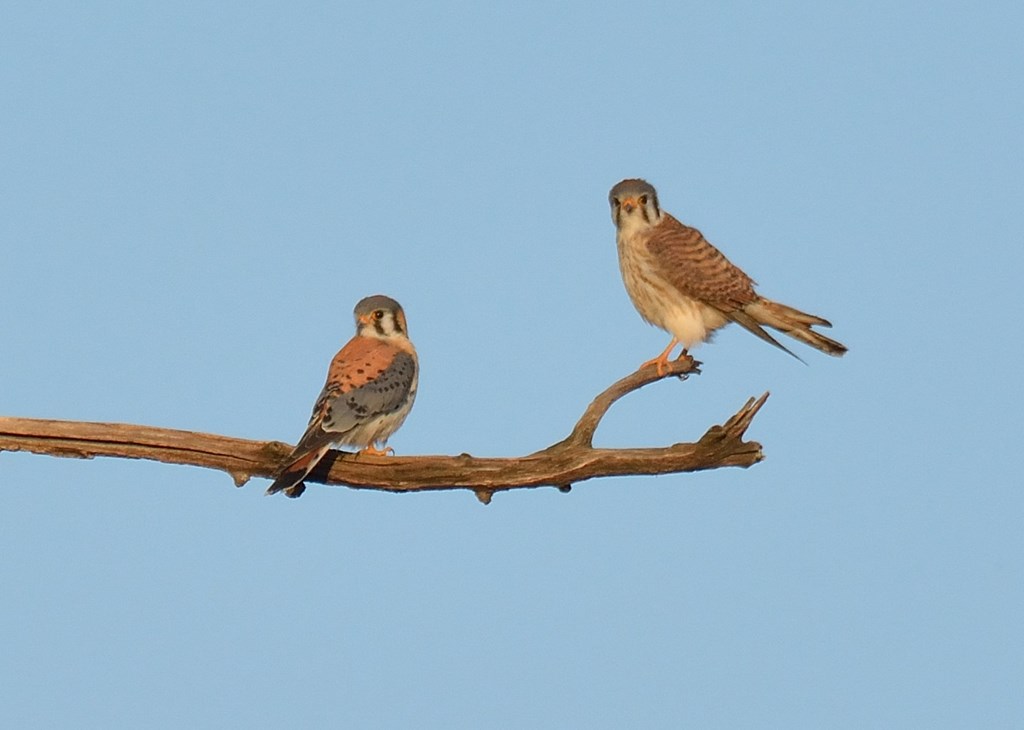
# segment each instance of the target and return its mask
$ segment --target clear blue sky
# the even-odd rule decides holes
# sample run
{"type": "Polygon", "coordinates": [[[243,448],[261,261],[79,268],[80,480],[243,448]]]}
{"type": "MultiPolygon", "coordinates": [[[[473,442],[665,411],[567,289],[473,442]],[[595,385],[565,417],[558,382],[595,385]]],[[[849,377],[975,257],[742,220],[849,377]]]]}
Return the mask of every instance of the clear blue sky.
{"type": "Polygon", "coordinates": [[[301,434],[332,354],[352,335],[351,306],[364,295],[384,292],[402,301],[423,363],[418,403],[392,444],[400,454],[522,455],[563,437],[593,395],[661,350],[668,338],[639,320],[620,283],[606,193],[618,179],[640,175],[658,186],[664,208],[696,227],[760,282],[762,293],[831,318],[851,353],[838,361],[801,347],[807,367],[735,328],[697,351],[706,373],[685,383],[661,382],[620,402],[597,434],[600,445],[656,446],[695,438],[765,389],[773,395],[750,431],[768,457],[750,470],[585,482],[566,495],[547,489],[500,494],[485,508],[468,492],[398,495],[313,486],[300,501],[263,497],[264,479],[237,490],[223,473],[125,460],[80,461],[0,453],[0,725],[7,727],[463,727],[710,728],[1019,727],[1024,725],[1024,497],[1017,456],[1022,423],[1021,324],[1024,14],[1019,3],[250,3],[26,3],[6,8],[0,34],[0,415],[138,423],[292,442],[301,434]]]}

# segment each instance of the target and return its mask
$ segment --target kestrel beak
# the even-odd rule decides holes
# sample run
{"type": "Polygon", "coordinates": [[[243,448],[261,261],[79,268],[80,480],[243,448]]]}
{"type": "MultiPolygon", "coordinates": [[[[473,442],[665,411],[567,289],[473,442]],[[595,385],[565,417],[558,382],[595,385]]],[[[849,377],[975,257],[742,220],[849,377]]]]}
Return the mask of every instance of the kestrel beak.
{"type": "Polygon", "coordinates": [[[371,323],[371,315],[365,314],[358,317],[358,321],[360,324],[367,325],[371,323]]]}
{"type": "Polygon", "coordinates": [[[630,213],[638,207],[636,199],[632,197],[626,197],[621,203],[621,207],[626,213],[630,213]]]}

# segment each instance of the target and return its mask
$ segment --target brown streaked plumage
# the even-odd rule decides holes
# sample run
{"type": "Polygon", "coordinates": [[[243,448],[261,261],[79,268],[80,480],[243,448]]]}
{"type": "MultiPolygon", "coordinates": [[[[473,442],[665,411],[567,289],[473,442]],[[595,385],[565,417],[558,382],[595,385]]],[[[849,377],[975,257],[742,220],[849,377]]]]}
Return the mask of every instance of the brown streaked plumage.
{"type": "Polygon", "coordinates": [[[628,294],[644,320],[668,331],[673,338],[666,350],[643,365],[654,364],[661,374],[675,345],[682,343],[684,354],[692,347],[709,339],[715,330],[731,322],[736,322],[760,338],[797,357],[767,332],[763,326],[771,327],[831,355],[842,356],[848,348],[810,328],[814,325],[831,327],[827,320],[761,297],[754,289],[755,282],[705,239],[699,230],[685,225],[660,209],[656,189],[644,180],[627,178],[614,186],[609,195],[612,217],[617,229],[617,246],[621,271],[628,294]]]}
{"type": "Polygon", "coordinates": [[[305,488],[303,480],[334,444],[361,447],[360,453],[383,455],[393,451],[385,446],[388,438],[401,426],[412,407],[418,384],[418,363],[416,351],[408,337],[404,312],[396,301],[380,294],[362,299],[355,307],[357,333],[335,356],[329,368],[326,383],[316,402],[306,431],[293,451],[277,479],[267,490],[267,495],[283,491],[290,497],[300,497],[305,488]],[[378,442],[384,449],[375,448],[378,442]]]}

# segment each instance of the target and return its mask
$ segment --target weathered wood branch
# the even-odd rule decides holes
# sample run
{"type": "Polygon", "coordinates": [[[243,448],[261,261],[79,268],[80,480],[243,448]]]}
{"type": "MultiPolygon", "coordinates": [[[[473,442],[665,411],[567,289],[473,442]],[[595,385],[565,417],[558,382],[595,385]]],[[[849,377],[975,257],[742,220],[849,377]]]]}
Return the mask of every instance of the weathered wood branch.
{"type": "MultiPolygon", "coordinates": [[[[517,458],[484,458],[464,454],[457,456],[400,456],[378,457],[333,451],[310,474],[307,481],[397,492],[469,488],[486,504],[495,491],[546,486],[568,491],[572,484],[597,477],[681,473],[730,466],[748,467],[763,459],[760,443],[742,441],[748,426],[769,395],[750,400],[722,425],[713,426],[696,442],[657,448],[593,448],[592,440],[599,423],[613,403],[626,394],[665,377],[684,378],[699,371],[699,364],[687,356],[671,363],[667,372],[659,376],[653,366],[644,367],[615,383],[595,398],[566,439],[535,453],[517,458]]],[[[223,470],[232,476],[237,486],[242,486],[252,477],[275,477],[292,448],[279,441],[256,441],[203,433],[137,425],[0,417],[0,451],[25,451],[52,456],[86,458],[101,456],[144,459],[223,470]]]]}

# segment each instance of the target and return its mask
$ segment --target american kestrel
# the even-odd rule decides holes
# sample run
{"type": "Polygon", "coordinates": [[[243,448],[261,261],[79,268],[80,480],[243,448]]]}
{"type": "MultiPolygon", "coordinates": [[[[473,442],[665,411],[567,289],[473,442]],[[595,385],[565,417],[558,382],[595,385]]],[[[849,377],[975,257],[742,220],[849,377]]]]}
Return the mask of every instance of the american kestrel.
{"type": "Polygon", "coordinates": [[[402,424],[412,407],[418,384],[418,358],[414,347],[407,334],[406,317],[399,303],[387,296],[375,295],[363,299],[354,307],[356,334],[335,356],[329,368],[326,383],[316,402],[306,431],[293,451],[280,475],[267,490],[268,495],[283,491],[290,497],[299,497],[305,489],[303,480],[333,445],[359,447],[363,453],[381,456],[394,451],[386,446],[387,440],[402,424]]]}
{"type": "Polygon", "coordinates": [[[641,367],[654,363],[659,374],[664,374],[670,353],[677,344],[683,344],[683,354],[696,345],[709,339],[715,330],[730,322],[736,322],[762,339],[797,357],[761,327],[772,327],[830,355],[841,356],[848,350],[845,346],[811,329],[812,325],[832,326],[827,320],[761,297],[754,290],[755,282],[705,239],[699,230],[687,226],[660,209],[655,187],[640,179],[626,179],[615,185],[609,195],[612,219],[617,229],[617,245],[620,268],[627,291],[634,305],[644,320],[665,330],[673,336],[669,346],[657,357],[644,363],[641,367]]]}

